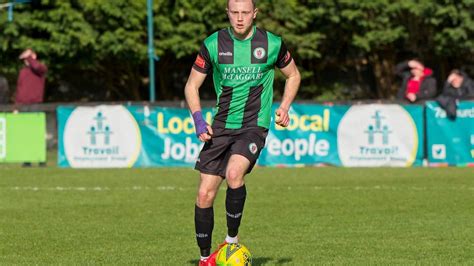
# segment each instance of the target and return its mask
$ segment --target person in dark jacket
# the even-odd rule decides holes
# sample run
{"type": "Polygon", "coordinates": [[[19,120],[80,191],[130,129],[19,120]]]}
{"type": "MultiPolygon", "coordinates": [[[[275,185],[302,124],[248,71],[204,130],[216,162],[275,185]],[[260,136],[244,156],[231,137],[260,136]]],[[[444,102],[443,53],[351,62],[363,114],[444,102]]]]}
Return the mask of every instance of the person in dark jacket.
{"type": "Polygon", "coordinates": [[[446,112],[448,117],[452,119],[456,119],[457,103],[459,100],[474,99],[474,82],[465,72],[455,69],[450,72],[450,73],[444,85],[442,94],[438,96],[436,100],[440,105],[446,112]]]}
{"type": "Polygon", "coordinates": [[[19,59],[23,61],[25,65],[20,71],[18,78],[17,85],[15,100],[15,104],[30,104],[41,103],[43,102],[45,82],[46,79],[47,67],[39,61],[37,59],[37,54],[31,49],[27,49],[20,55],[19,59]]]}
{"type": "Polygon", "coordinates": [[[402,78],[402,84],[397,94],[397,99],[403,99],[407,100],[412,103],[421,100],[431,99],[435,97],[437,92],[436,83],[436,79],[432,76],[433,72],[430,68],[425,67],[420,61],[416,60],[409,60],[397,64],[396,69],[396,74],[402,78]]]}

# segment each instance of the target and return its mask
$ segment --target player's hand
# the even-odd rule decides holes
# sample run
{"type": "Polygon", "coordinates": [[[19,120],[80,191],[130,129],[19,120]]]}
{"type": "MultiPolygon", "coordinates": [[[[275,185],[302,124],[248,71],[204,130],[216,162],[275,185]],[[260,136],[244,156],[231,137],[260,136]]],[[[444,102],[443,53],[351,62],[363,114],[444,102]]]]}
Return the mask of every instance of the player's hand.
{"type": "Polygon", "coordinates": [[[411,102],[415,102],[417,97],[416,98],[416,94],[412,93],[408,93],[406,96],[407,99],[411,102]]]}
{"type": "Polygon", "coordinates": [[[285,127],[286,127],[289,125],[290,119],[289,120],[288,110],[284,109],[281,107],[277,109],[275,113],[275,123],[280,126],[285,127]]]}
{"type": "Polygon", "coordinates": [[[207,131],[203,133],[199,134],[198,139],[199,137],[199,140],[203,142],[207,142],[207,141],[211,140],[213,134],[213,130],[212,130],[211,126],[207,125],[206,127],[207,131]]]}
{"type": "Polygon", "coordinates": [[[210,127],[204,119],[202,115],[201,111],[197,111],[192,114],[192,115],[194,122],[196,132],[196,136],[198,137],[200,141],[205,142],[209,141],[211,138],[213,134],[212,128],[210,127]]]}

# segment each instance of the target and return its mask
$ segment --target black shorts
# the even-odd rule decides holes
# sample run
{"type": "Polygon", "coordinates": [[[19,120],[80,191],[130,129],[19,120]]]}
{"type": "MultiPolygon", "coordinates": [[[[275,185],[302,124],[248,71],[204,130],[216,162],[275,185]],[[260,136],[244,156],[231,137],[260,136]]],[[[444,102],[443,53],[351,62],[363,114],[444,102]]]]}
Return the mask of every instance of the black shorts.
{"type": "Polygon", "coordinates": [[[194,168],[202,173],[216,175],[225,178],[225,173],[228,161],[231,155],[236,154],[242,155],[250,161],[250,165],[246,173],[250,173],[256,162],[262,149],[265,145],[265,140],[268,133],[268,129],[261,127],[251,127],[253,128],[231,129],[221,129],[213,128],[213,135],[210,141],[206,142],[199,156],[194,168]]]}

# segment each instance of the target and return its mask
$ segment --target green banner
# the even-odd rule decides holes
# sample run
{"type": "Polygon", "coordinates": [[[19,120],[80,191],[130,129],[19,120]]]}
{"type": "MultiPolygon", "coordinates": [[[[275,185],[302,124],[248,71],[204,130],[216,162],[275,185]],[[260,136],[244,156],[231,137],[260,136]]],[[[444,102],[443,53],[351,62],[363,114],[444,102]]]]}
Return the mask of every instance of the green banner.
{"type": "Polygon", "coordinates": [[[428,160],[431,166],[474,166],[474,101],[462,101],[457,104],[457,114],[456,119],[449,119],[444,111],[437,102],[426,102],[426,117],[427,129],[428,160]]]}
{"type": "Polygon", "coordinates": [[[46,117],[44,113],[0,113],[0,162],[46,162],[46,117]]]}

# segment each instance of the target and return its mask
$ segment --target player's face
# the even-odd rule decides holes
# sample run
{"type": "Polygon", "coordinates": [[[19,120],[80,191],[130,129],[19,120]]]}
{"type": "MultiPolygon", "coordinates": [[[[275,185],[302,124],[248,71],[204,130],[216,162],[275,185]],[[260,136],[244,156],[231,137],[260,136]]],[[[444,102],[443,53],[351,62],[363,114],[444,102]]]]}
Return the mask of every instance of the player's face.
{"type": "Polygon", "coordinates": [[[244,1],[230,0],[228,3],[227,13],[232,27],[235,35],[239,38],[244,39],[250,37],[254,19],[256,18],[257,12],[259,10],[255,9],[251,0],[244,1]]]}

